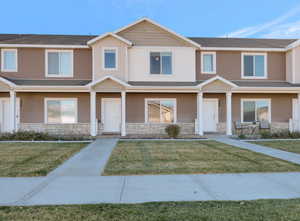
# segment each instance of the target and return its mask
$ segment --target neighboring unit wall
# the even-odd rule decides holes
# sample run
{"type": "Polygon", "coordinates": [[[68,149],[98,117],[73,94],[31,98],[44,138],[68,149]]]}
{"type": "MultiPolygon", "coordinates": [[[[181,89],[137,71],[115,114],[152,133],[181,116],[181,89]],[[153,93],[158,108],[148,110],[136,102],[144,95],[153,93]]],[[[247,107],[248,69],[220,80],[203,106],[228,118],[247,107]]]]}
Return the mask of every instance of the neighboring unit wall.
{"type": "Polygon", "coordinates": [[[126,73],[126,52],[128,45],[121,41],[113,37],[109,36],[107,37],[102,39],[92,45],[93,53],[93,58],[94,62],[93,63],[94,78],[95,82],[96,80],[101,78],[106,75],[112,75],[120,79],[125,81],[127,80],[126,73]],[[106,48],[116,48],[118,53],[117,56],[117,69],[115,70],[104,70],[103,66],[103,50],[106,48]]]}
{"type": "MultiPolygon", "coordinates": [[[[242,56],[240,51],[216,51],[216,74],[225,78],[229,80],[241,80],[241,66],[242,56]]],[[[267,52],[267,72],[268,76],[267,80],[273,80],[286,81],[286,61],[285,52],[267,52]]],[[[201,51],[197,51],[196,56],[196,70],[197,80],[206,80],[216,75],[213,74],[205,74],[201,73],[201,51]]],[[[250,53],[255,53],[254,51],[250,53]]]]}
{"type": "MultiPolygon", "coordinates": [[[[18,48],[18,72],[1,73],[1,75],[10,78],[31,79],[56,79],[52,77],[51,78],[47,78],[45,71],[46,70],[45,63],[45,53],[46,49],[38,48],[18,48]]],[[[73,49],[74,57],[74,75],[71,79],[92,79],[92,49],[73,49]]],[[[1,66],[1,52],[0,54],[0,68],[1,66]]],[[[60,79],[69,79],[71,78],[57,78],[60,79]]]]}
{"type": "Polygon", "coordinates": [[[298,83],[299,85],[300,81],[300,61],[299,63],[300,59],[300,46],[297,47],[291,50],[291,55],[292,53],[291,60],[292,65],[291,68],[292,68],[291,73],[294,73],[294,83],[298,83]]]}
{"type": "Polygon", "coordinates": [[[195,77],[196,74],[195,69],[195,49],[191,47],[148,47],[134,47],[129,50],[129,81],[173,81],[192,82],[196,80],[195,77]],[[168,75],[150,74],[150,52],[172,52],[172,74],[168,75]]]}

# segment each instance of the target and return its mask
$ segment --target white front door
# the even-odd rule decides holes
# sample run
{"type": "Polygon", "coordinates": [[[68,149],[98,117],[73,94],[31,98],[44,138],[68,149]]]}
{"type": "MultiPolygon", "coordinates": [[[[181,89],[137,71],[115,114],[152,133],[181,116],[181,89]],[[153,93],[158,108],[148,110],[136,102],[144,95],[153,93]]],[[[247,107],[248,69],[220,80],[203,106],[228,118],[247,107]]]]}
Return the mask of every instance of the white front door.
{"type": "MultiPolygon", "coordinates": [[[[8,98],[0,98],[0,131],[1,133],[5,132],[9,132],[12,127],[10,117],[10,99],[8,98]]],[[[17,118],[16,120],[17,124],[17,128],[18,128],[20,121],[20,100],[18,97],[16,100],[16,112],[17,118]]]]}
{"type": "Polygon", "coordinates": [[[101,119],[103,124],[103,131],[106,132],[120,132],[121,126],[121,99],[119,98],[103,98],[102,101],[102,107],[101,111],[102,117],[101,119]]]}
{"type": "Polygon", "coordinates": [[[204,131],[207,132],[215,132],[217,131],[218,115],[218,99],[204,99],[203,102],[203,107],[204,113],[203,117],[204,121],[204,131]]]}

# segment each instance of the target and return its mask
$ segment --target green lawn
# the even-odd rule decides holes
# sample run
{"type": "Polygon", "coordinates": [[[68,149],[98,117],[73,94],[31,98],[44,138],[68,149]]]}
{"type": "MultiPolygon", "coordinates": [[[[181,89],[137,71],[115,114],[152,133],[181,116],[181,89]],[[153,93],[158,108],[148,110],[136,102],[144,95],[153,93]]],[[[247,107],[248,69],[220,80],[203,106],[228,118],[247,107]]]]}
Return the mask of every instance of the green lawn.
{"type": "Polygon", "coordinates": [[[120,141],[114,150],[104,171],[103,175],[124,175],[147,174],[182,174],[205,173],[232,173],[255,172],[273,172],[300,171],[300,166],[292,163],[250,151],[234,147],[213,141],[120,141]]]}
{"type": "Polygon", "coordinates": [[[288,141],[278,140],[279,141],[273,140],[275,141],[257,141],[251,142],[259,145],[266,146],[282,150],[290,152],[292,152],[300,154],[300,140],[286,140],[288,141]]]}
{"type": "Polygon", "coordinates": [[[81,220],[96,221],[300,221],[300,199],[293,199],[291,200],[265,200],[230,202],[221,201],[193,202],[170,202],[156,203],[134,204],[109,204],[87,205],[55,206],[17,207],[0,207],[0,220],[11,221],[58,221],[77,221],[81,220]]]}
{"type": "Polygon", "coordinates": [[[0,177],[9,177],[40,176],[44,176],[52,170],[62,163],[71,156],[82,148],[88,144],[85,143],[0,143],[0,177]]]}

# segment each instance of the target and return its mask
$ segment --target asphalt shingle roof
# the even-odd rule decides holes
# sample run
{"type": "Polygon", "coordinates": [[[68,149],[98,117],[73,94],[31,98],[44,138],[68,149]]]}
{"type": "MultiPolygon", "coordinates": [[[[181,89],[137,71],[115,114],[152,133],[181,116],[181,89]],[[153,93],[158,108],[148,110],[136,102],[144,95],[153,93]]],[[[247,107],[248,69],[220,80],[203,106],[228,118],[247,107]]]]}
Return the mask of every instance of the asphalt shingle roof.
{"type": "MultiPolygon", "coordinates": [[[[88,41],[98,36],[95,35],[51,35],[29,34],[0,34],[0,44],[35,44],[37,45],[42,44],[49,45],[87,45],[88,41]]],[[[192,40],[204,47],[231,47],[254,48],[284,48],[298,39],[265,39],[243,38],[224,38],[192,37],[188,38],[192,40]]]]}

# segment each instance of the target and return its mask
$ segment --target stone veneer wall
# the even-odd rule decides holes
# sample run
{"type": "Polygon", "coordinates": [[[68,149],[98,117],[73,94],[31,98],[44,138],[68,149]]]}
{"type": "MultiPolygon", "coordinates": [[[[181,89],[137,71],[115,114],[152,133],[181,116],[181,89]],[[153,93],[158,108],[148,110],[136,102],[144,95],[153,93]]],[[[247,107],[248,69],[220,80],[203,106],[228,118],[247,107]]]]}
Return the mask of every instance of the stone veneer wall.
{"type": "Polygon", "coordinates": [[[90,124],[88,123],[67,124],[53,124],[35,123],[21,123],[19,129],[23,131],[28,131],[45,132],[50,134],[61,135],[68,135],[72,134],[85,135],[89,135],[90,133],[90,124]]]}
{"type": "MultiPolygon", "coordinates": [[[[165,127],[170,124],[152,123],[127,123],[126,126],[127,134],[166,134],[165,131],[165,127]]],[[[195,127],[194,123],[175,123],[181,127],[181,134],[195,134],[195,127]]]]}

